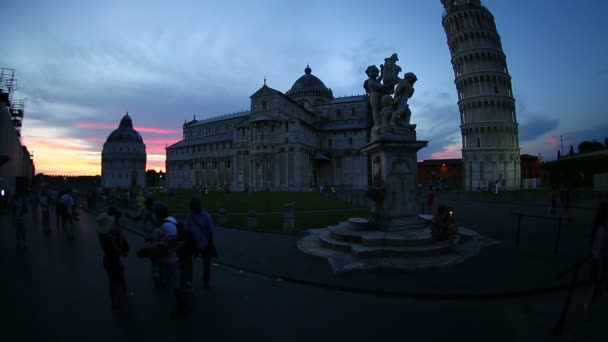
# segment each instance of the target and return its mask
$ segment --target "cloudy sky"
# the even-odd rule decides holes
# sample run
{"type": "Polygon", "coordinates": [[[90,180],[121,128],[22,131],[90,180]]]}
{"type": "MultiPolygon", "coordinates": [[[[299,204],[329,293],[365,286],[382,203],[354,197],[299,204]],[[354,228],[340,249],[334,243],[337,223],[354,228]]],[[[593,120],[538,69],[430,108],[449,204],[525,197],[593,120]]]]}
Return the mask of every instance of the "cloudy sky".
{"type": "MultiPolygon", "coordinates": [[[[128,110],[148,148],[148,168],[164,169],[164,146],[181,140],[181,125],[195,116],[199,119],[249,109],[249,97],[262,85],[265,76],[270,87],[286,92],[309,63],[313,73],[332,89],[335,96],[363,94],[364,69],[371,64],[378,65],[393,52],[398,53],[403,70],[417,73],[416,93],[410,101],[419,139],[430,141],[428,147],[420,151],[419,159],[460,157],[461,140],[459,116],[449,52],[441,22],[443,9],[439,0],[375,1],[295,1],[289,0],[225,1],[73,1],[19,0],[2,4],[0,67],[15,68],[20,87],[13,98],[27,98],[22,140],[33,153],[37,171],[49,174],[100,174],[100,151],[105,140],[128,110]]],[[[481,0],[494,14],[510,71],[520,127],[521,152],[555,159],[561,136],[565,150],[583,140],[597,139],[601,141],[608,135],[607,107],[608,57],[608,29],[602,20],[608,10],[606,0],[481,0]]]]}

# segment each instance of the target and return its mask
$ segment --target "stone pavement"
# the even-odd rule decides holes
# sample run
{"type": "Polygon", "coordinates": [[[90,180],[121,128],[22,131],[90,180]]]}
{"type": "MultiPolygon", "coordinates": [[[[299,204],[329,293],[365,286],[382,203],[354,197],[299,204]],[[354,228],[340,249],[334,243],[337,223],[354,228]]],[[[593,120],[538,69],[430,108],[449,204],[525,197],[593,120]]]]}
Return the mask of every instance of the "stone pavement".
{"type": "MultiPolygon", "coordinates": [[[[522,296],[516,292],[558,286],[563,283],[553,281],[554,271],[568,265],[585,250],[576,239],[585,233],[589,222],[567,228],[559,255],[552,255],[553,241],[545,238],[551,227],[538,226],[533,221],[522,233],[522,243],[517,249],[513,242],[513,231],[503,231],[508,212],[497,218],[490,214],[500,209],[495,205],[469,207],[461,203],[454,206],[460,221],[469,226],[474,222],[465,222],[470,212],[484,234],[500,240],[500,244],[485,247],[479,256],[452,269],[414,273],[380,272],[333,274],[326,261],[302,254],[295,248],[299,236],[218,229],[217,241],[220,257],[214,271],[212,291],[196,288],[193,318],[185,322],[172,322],[166,316],[174,308],[171,296],[153,289],[150,283],[148,261],[130,256],[126,261],[127,282],[133,292],[131,313],[128,319],[119,319],[110,313],[106,279],[101,263],[101,254],[94,231],[94,215],[83,213],[74,241],[68,240],[54,229],[50,235],[44,235],[31,216],[27,218],[29,247],[25,252],[15,248],[14,231],[7,216],[0,216],[0,267],[4,272],[0,289],[3,304],[0,325],[9,340],[32,341],[80,341],[137,340],[160,341],[197,337],[221,340],[323,340],[375,341],[402,340],[422,341],[459,338],[475,341],[605,341],[608,335],[603,331],[608,311],[607,301],[598,304],[593,323],[582,322],[582,304],[588,288],[576,290],[564,338],[553,339],[549,333],[560,312],[564,291],[522,296]],[[494,227],[486,226],[488,220],[497,223],[494,227]]],[[[130,233],[128,237],[133,251],[142,244],[140,237],[130,233]]],[[[195,279],[201,279],[200,268],[197,264],[195,279]]],[[[588,213],[573,213],[585,217],[588,213]]]]}
{"type": "MultiPolygon", "coordinates": [[[[591,206],[572,210],[568,215],[572,221],[562,223],[560,235],[559,252],[554,254],[557,220],[534,217],[523,217],[519,247],[515,243],[517,219],[511,212],[522,212],[543,217],[546,207],[538,205],[519,205],[513,202],[452,200],[440,196],[437,200],[453,207],[458,223],[467,228],[473,229],[482,235],[484,240],[480,254],[458,265],[444,269],[412,272],[385,271],[377,272],[352,272],[335,274],[326,260],[303,254],[297,247],[298,242],[307,232],[295,235],[255,232],[233,229],[217,229],[216,240],[220,254],[219,263],[276,278],[323,287],[330,287],[402,296],[444,298],[468,297],[475,298],[489,298],[542,293],[563,289],[570,281],[569,276],[557,281],[555,275],[589,254],[588,241],[589,229],[594,211],[591,206]]],[[[585,266],[581,273],[581,285],[588,279],[588,270],[585,266]]],[[[132,223],[122,220],[125,225],[135,228],[132,223]]]]}

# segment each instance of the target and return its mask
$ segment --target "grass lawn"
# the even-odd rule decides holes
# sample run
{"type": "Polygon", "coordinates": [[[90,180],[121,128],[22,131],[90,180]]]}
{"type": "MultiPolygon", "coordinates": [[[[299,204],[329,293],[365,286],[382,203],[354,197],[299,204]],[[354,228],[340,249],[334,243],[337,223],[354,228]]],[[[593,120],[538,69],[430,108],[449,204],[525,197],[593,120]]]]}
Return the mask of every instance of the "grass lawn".
{"type": "MultiPolygon", "coordinates": [[[[350,209],[346,210],[337,210],[318,212],[295,212],[295,231],[314,228],[324,228],[331,225],[334,225],[341,221],[345,221],[352,217],[361,217],[365,218],[369,217],[369,210],[363,209],[350,209]]],[[[257,224],[256,230],[271,232],[282,232],[283,214],[275,214],[261,213],[256,216],[257,224]]],[[[228,215],[226,227],[231,228],[247,229],[248,217],[245,213],[228,215]]]]}
{"type": "Polygon", "coordinates": [[[350,209],[354,206],[347,202],[331,199],[329,195],[316,192],[251,192],[247,193],[241,192],[210,192],[206,196],[197,191],[191,190],[174,190],[163,193],[157,192],[153,194],[154,200],[165,202],[169,207],[170,213],[187,213],[189,210],[189,202],[192,196],[200,196],[203,200],[203,204],[206,210],[211,213],[215,213],[221,208],[227,209],[229,213],[246,212],[253,210],[257,212],[283,212],[285,203],[294,202],[296,210],[350,209]]]}
{"type": "Polygon", "coordinates": [[[155,201],[161,201],[167,204],[172,215],[181,220],[185,219],[189,209],[189,202],[192,196],[198,196],[202,198],[205,209],[214,216],[214,221],[218,222],[216,214],[220,208],[225,208],[228,212],[226,227],[231,228],[247,229],[248,218],[247,213],[251,210],[257,211],[257,230],[271,232],[282,232],[284,204],[295,201],[295,222],[296,230],[327,227],[346,220],[351,217],[369,217],[369,210],[363,208],[353,209],[354,205],[347,202],[332,199],[329,194],[321,194],[317,192],[258,192],[254,193],[232,192],[210,192],[206,195],[194,190],[175,190],[167,192],[157,192],[153,194],[155,201]]]}

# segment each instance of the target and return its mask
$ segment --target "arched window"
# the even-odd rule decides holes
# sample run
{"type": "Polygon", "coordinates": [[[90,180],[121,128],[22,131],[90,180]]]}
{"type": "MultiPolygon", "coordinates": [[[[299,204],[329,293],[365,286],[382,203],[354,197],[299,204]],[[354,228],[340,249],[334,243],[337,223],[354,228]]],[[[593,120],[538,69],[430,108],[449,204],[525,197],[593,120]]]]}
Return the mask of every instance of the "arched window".
{"type": "Polygon", "coordinates": [[[338,108],[336,112],[336,114],[337,118],[341,118],[342,114],[341,111],[342,110],[338,108]]]}

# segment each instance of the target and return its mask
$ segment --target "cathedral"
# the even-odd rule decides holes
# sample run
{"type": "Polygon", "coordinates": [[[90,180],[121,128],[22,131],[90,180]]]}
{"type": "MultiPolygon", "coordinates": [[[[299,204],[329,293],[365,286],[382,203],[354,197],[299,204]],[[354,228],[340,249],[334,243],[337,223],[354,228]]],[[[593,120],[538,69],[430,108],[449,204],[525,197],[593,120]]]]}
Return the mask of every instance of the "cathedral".
{"type": "Polygon", "coordinates": [[[166,148],[166,186],[170,188],[219,187],[235,191],[305,191],[311,188],[331,185],[343,189],[366,189],[368,182],[368,159],[360,150],[369,140],[370,116],[366,95],[334,97],[331,89],[312,73],[311,68],[307,66],[303,74],[287,92],[283,93],[264,85],[250,96],[251,101],[249,110],[201,120],[194,119],[183,124],[183,140],[166,148]]]}
{"type": "Polygon", "coordinates": [[[142,137],[133,127],[132,120],[128,113],[121,119],[118,129],[117,127],[108,137],[103,146],[102,155],[102,186],[106,188],[126,188],[141,187],[145,186],[146,149],[142,137]]]}

